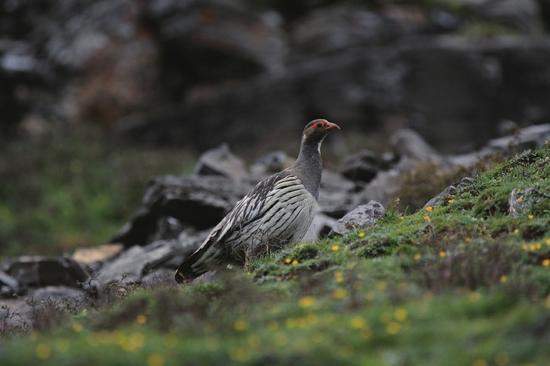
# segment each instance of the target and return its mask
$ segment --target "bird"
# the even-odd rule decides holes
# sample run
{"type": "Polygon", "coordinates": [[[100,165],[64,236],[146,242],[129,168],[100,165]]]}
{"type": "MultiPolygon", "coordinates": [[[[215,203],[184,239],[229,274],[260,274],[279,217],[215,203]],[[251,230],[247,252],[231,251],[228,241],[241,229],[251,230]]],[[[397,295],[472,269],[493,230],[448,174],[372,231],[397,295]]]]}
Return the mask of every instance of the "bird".
{"type": "Polygon", "coordinates": [[[312,222],[317,211],[322,169],[321,146],[326,136],[341,128],[336,124],[323,119],[315,119],[304,126],[299,154],[293,165],[260,181],[246,196],[236,203],[234,207],[212,230],[200,246],[180,264],[176,272],[175,277],[176,282],[181,283],[199,276],[209,271],[225,265],[246,264],[249,258],[281,249],[286,246],[297,243],[304,237],[312,222]]]}

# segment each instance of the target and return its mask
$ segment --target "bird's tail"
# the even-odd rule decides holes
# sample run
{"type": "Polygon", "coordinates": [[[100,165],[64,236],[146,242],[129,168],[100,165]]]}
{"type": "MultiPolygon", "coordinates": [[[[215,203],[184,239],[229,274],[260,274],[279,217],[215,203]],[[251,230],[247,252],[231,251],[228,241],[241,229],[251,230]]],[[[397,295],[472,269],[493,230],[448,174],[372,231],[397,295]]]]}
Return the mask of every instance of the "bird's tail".
{"type": "Polygon", "coordinates": [[[199,276],[205,273],[221,263],[224,254],[222,248],[211,241],[207,241],[187,258],[183,262],[176,271],[175,276],[176,282],[181,283],[185,282],[186,280],[190,280],[199,276]]]}

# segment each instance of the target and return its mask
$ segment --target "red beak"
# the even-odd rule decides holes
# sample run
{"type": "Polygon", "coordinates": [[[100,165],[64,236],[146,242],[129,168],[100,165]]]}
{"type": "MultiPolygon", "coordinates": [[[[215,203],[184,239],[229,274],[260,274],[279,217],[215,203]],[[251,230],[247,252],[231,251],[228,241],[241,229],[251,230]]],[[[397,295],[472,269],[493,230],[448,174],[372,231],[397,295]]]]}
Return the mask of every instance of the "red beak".
{"type": "Polygon", "coordinates": [[[341,127],[334,123],[330,122],[327,121],[326,130],[329,131],[337,130],[341,130],[341,127]]]}

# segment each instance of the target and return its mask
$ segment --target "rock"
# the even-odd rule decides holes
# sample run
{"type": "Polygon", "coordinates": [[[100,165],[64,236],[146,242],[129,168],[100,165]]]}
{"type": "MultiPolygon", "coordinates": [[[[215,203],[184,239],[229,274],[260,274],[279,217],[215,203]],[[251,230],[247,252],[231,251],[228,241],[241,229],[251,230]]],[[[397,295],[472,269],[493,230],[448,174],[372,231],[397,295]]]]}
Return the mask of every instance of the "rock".
{"type": "Polygon", "coordinates": [[[341,174],[352,181],[357,181],[367,183],[371,181],[377,175],[378,171],[385,167],[381,159],[374,153],[368,150],[363,150],[360,152],[350,156],[345,159],[340,170],[341,174]]]}
{"type": "Polygon", "coordinates": [[[447,202],[450,198],[458,193],[460,189],[464,188],[472,184],[475,181],[469,177],[463,177],[459,183],[450,186],[446,188],[440,193],[436,196],[429,200],[424,206],[424,208],[429,207],[435,207],[440,206],[447,202]]]}
{"type": "Polygon", "coordinates": [[[26,299],[28,302],[49,302],[55,304],[61,310],[77,311],[86,307],[89,305],[89,299],[87,295],[84,291],[68,287],[58,286],[50,286],[46,287],[40,288],[31,293],[26,299]]]}
{"type": "Polygon", "coordinates": [[[253,177],[265,177],[279,172],[291,166],[294,160],[288,156],[286,152],[282,151],[274,151],[263,156],[257,159],[250,169],[251,173],[253,177]]]}
{"type": "Polygon", "coordinates": [[[355,184],[338,174],[329,170],[324,170],[321,182],[321,186],[319,196],[319,203],[322,213],[333,218],[337,218],[342,216],[352,208],[354,204],[354,194],[356,189],[355,184]]]}
{"type": "Polygon", "coordinates": [[[103,262],[108,260],[119,254],[123,250],[123,246],[120,244],[108,244],[95,247],[85,248],[80,248],[75,251],[71,258],[80,263],[87,264],[92,264],[98,262],[103,262]]]}
{"type": "Polygon", "coordinates": [[[243,179],[247,174],[244,162],[233,154],[230,150],[228,144],[223,144],[217,148],[209,150],[200,157],[194,169],[194,174],[201,176],[210,176],[208,175],[220,176],[236,180],[243,179]]]}
{"type": "Polygon", "coordinates": [[[332,6],[321,8],[312,12],[304,19],[298,22],[292,33],[293,44],[302,52],[317,54],[340,51],[354,47],[386,42],[397,36],[403,31],[398,24],[362,7],[350,6],[332,6]]]}
{"type": "Polygon", "coordinates": [[[333,232],[337,225],[337,221],[333,218],[322,214],[317,214],[314,219],[308,231],[302,240],[302,241],[306,242],[315,241],[326,237],[332,232],[333,232]]]}
{"type": "Polygon", "coordinates": [[[480,18],[512,27],[523,32],[534,33],[538,33],[542,28],[539,5],[536,0],[501,0],[497,1],[485,0],[474,6],[470,7],[480,18]]]}
{"type": "Polygon", "coordinates": [[[8,297],[16,295],[20,293],[20,289],[18,281],[14,278],[4,272],[0,271],[0,297],[8,297]]]}
{"type": "Polygon", "coordinates": [[[175,271],[166,269],[160,269],[144,276],[141,282],[142,286],[146,288],[150,288],[152,289],[164,286],[172,286],[176,285],[174,278],[175,271]]]}
{"type": "Polygon", "coordinates": [[[487,149],[495,151],[513,151],[531,149],[541,146],[550,138],[550,124],[542,124],[540,125],[534,125],[519,130],[516,134],[491,140],[487,145],[487,149]]]}
{"type": "Polygon", "coordinates": [[[178,251],[180,244],[176,241],[162,241],[150,244],[144,247],[134,246],[125,251],[112,261],[105,264],[99,271],[94,279],[101,287],[113,282],[128,283],[133,283],[140,282],[143,276],[155,269],[168,260],[178,251]]]}
{"type": "Polygon", "coordinates": [[[29,257],[20,257],[10,260],[6,273],[15,278],[21,286],[41,287],[46,286],[60,286],[79,287],[83,283],[89,279],[89,274],[77,262],[70,258],[66,257],[29,257]]]}
{"type": "Polygon", "coordinates": [[[215,176],[196,176],[184,177],[167,176],[155,178],[148,187],[141,206],[131,220],[111,241],[115,243],[123,243],[126,247],[134,245],[144,245],[154,240],[170,239],[174,232],[166,237],[158,232],[162,225],[162,221],[175,219],[183,228],[188,227],[202,230],[215,226],[235,204],[239,200],[250,190],[251,186],[244,182],[237,182],[227,178],[215,176]]]}
{"type": "Polygon", "coordinates": [[[509,214],[513,217],[517,217],[531,213],[531,211],[534,205],[542,201],[549,202],[550,198],[550,192],[544,191],[539,187],[531,187],[523,190],[513,189],[511,193],[508,200],[509,208],[509,214]]]}
{"type": "Polygon", "coordinates": [[[395,151],[400,155],[411,159],[426,162],[441,162],[441,156],[415,131],[408,129],[401,129],[394,133],[390,138],[390,142],[395,151]]]}
{"type": "Polygon", "coordinates": [[[343,234],[351,230],[363,228],[374,225],[378,220],[384,216],[385,210],[381,204],[375,201],[371,201],[368,203],[357,207],[339,220],[335,229],[334,232],[339,234],[343,234]]]}

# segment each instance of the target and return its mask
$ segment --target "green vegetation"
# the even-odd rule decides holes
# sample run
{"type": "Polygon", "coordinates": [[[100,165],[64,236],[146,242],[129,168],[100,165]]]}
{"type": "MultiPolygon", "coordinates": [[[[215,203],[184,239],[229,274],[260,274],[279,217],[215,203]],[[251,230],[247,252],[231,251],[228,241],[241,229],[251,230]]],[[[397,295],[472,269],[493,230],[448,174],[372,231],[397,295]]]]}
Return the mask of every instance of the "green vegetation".
{"type": "Polygon", "coordinates": [[[245,272],[234,270],[220,275],[213,282],[154,289],[136,289],[127,296],[65,318],[60,324],[5,341],[0,348],[0,364],[74,364],[83,365],[104,364],[133,365],[226,364],[230,362],[253,365],[267,364],[456,365],[546,365],[550,356],[550,201],[550,143],[538,150],[525,152],[476,176],[475,180],[441,205],[404,216],[392,208],[375,227],[315,243],[305,243],[251,262],[245,272]],[[522,197],[526,209],[515,218],[508,215],[508,197],[513,189],[520,191],[534,187],[536,193],[522,197]]]}
{"type": "Polygon", "coordinates": [[[124,147],[110,147],[103,141],[104,137],[92,131],[71,133],[67,136],[54,136],[23,145],[16,143],[2,148],[0,166],[0,255],[60,253],[78,247],[105,243],[124,223],[139,204],[148,180],[158,174],[181,174],[191,169],[193,156],[180,150],[160,150],[124,147]]]}

